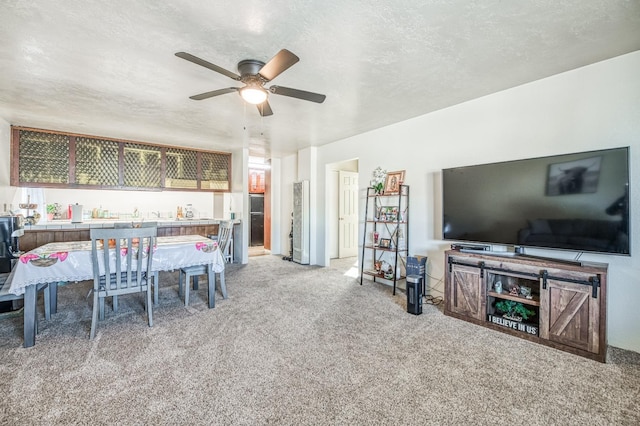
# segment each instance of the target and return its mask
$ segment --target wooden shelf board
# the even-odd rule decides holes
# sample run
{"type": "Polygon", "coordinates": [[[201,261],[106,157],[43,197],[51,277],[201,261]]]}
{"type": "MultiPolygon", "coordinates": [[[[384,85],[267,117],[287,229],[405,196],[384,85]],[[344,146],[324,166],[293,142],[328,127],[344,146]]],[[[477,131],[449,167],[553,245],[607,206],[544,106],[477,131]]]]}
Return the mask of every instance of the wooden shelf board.
{"type": "Polygon", "coordinates": [[[535,306],[540,306],[540,301],[533,299],[528,299],[524,297],[520,296],[514,296],[508,293],[500,293],[489,291],[488,296],[496,298],[509,300],[523,303],[524,304],[535,306]]]}

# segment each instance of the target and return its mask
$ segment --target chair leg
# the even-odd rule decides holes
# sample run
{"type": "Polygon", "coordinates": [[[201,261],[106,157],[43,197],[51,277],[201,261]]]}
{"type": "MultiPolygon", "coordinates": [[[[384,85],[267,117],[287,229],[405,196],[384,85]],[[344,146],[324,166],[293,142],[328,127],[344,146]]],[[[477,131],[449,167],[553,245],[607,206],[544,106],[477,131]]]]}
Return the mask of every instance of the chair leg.
{"type": "MultiPolygon", "coordinates": [[[[90,335],[90,340],[94,339],[95,335],[98,318],[98,314],[100,309],[99,305],[104,303],[104,298],[98,298],[98,292],[94,290],[94,295],[93,308],[91,328],[90,335]]],[[[104,313],[104,310],[101,311],[104,313]]]]}
{"type": "Polygon", "coordinates": [[[157,271],[153,274],[153,278],[154,298],[154,304],[157,305],[159,304],[159,272],[157,271]]]}
{"type": "Polygon", "coordinates": [[[227,294],[225,278],[225,270],[221,271],[218,275],[217,273],[218,277],[220,286],[220,290],[223,297],[223,299],[227,299],[227,294]]]}
{"type": "Polygon", "coordinates": [[[118,296],[113,296],[112,298],[112,302],[113,312],[117,312],[118,310],[118,296]]]}
{"type": "Polygon", "coordinates": [[[153,323],[153,319],[152,312],[153,308],[152,299],[152,290],[148,281],[147,283],[147,291],[146,308],[148,317],[148,321],[149,327],[152,327],[153,323]]]}
{"type": "MultiPolygon", "coordinates": [[[[98,302],[99,308],[99,318],[100,320],[104,320],[105,318],[105,299],[103,296],[101,299],[100,297],[98,302]]],[[[94,291],[94,295],[96,293],[95,289],[94,291]]]]}

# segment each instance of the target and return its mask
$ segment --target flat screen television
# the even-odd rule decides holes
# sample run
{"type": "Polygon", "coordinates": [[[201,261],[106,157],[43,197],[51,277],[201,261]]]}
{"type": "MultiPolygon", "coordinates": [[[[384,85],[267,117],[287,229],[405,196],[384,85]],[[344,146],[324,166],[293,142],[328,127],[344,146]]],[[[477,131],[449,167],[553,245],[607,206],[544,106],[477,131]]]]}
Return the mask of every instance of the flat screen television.
{"type": "Polygon", "coordinates": [[[446,169],[442,170],[443,218],[443,239],[449,240],[529,247],[546,248],[625,255],[630,255],[629,208],[629,147],[618,148],[446,169]]]}

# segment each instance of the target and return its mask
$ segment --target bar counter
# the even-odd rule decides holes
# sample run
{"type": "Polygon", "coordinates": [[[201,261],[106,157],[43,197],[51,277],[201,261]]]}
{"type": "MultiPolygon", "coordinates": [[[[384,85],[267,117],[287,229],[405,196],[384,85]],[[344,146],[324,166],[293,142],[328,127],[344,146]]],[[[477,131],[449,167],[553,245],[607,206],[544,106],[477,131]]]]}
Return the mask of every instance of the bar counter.
{"type": "MultiPolygon", "coordinates": [[[[22,252],[30,251],[37,247],[53,242],[85,241],[90,239],[90,228],[104,228],[113,227],[116,222],[139,222],[143,219],[90,219],[77,223],[73,223],[69,220],[57,220],[39,223],[35,225],[25,225],[24,234],[19,241],[19,247],[22,252]]],[[[174,220],[163,218],[157,220],[149,219],[144,219],[145,222],[156,222],[158,226],[158,236],[198,235],[205,236],[218,234],[218,224],[224,219],[184,219],[174,220]]],[[[238,239],[238,232],[241,232],[240,219],[235,219],[234,238],[238,239]]],[[[234,249],[234,258],[239,254],[240,244],[235,244],[234,249]]]]}

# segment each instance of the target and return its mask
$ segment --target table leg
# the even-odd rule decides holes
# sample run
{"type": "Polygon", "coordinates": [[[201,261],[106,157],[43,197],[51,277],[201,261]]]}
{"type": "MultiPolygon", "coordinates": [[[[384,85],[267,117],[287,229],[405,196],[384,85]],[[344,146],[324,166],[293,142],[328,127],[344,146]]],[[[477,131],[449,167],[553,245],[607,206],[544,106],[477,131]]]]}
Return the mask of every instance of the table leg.
{"type": "Polygon", "coordinates": [[[208,296],[209,308],[215,308],[215,282],[216,278],[210,263],[207,267],[208,289],[208,296]]]}
{"type": "Polygon", "coordinates": [[[36,285],[30,285],[25,288],[23,318],[24,326],[24,347],[27,348],[35,345],[37,321],[36,312],[37,292],[36,285]]]}

